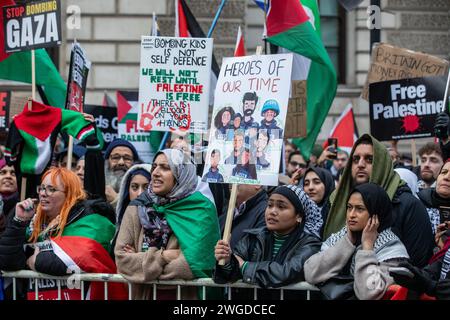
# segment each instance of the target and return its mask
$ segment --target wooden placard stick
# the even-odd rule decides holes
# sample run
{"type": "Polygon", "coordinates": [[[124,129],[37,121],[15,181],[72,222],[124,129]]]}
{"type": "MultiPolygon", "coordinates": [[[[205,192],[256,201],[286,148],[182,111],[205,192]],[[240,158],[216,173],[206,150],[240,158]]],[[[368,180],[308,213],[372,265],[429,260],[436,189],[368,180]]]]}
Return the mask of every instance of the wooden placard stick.
{"type": "Polygon", "coordinates": [[[417,165],[416,148],[416,143],[415,139],[412,139],[411,144],[412,161],[413,168],[414,167],[418,166],[417,165]]]}
{"type": "MultiPolygon", "coordinates": [[[[231,231],[233,218],[234,214],[234,210],[236,202],[237,190],[238,184],[234,183],[232,185],[231,193],[228,206],[227,214],[225,224],[224,231],[222,239],[228,243],[229,243],[231,236],[231,231]]],[[[256,49],[256,55],[260,55],[262,52],[262,46],[258,46],[256,49]]],[[[218,263],[218,264],[223,266],[225,264],[225,260],[221,259],[218,263]]]]}

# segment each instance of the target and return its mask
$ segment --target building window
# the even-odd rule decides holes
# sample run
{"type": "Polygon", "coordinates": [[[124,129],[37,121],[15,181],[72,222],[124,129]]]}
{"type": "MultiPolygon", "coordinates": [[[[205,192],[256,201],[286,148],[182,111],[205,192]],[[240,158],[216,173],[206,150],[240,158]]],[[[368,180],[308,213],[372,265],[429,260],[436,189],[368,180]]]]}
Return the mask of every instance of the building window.
{"type": "Polygon", "coordinates": [[[319,6],[322,40],[337,73],[338,83],[345,83],[345,10],[338,3],[338,1],[323,0],[319,0],[319,6]]]}

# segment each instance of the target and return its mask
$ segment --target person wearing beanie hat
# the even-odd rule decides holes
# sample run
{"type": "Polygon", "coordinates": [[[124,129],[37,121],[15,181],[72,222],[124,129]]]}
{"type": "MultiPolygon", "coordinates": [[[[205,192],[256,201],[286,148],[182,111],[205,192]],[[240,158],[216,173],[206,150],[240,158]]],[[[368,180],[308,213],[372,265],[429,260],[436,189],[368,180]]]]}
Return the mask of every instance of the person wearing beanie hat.
{"type": "Polygon", "coordinates": [[[105,151],[104,157],[105,159],[105,181],[106,185],[105,190],[105,194],[109,203],[114,206],[117,204],[119,190],[123,177],[128,169],[135,163],[140,162],[138,152],[132,144],[126,140],[118,138],[114,140],[110,143],[105,151]]]}
{"type": "Polygon", "coordinates": [[[261,122],[260,129],[266,129],[271,139],[281,139],[283,135],[283,130],[277,126],[277,121],[274,119],[279,115],[280,111],[279,105],[277,101],[273,99],[268,99],[264,104],[261,111],[261,115],[264,119],[261,122]]]}
{"type": "MultiPolygon", "coordinates": [[[[310,231],[313,221],[318,221],[319,229],[322,222],[320,212],[315,204],[300,187],[292,185],[277,187],[270,196],[265,213],[266,226],[261,228],[247,230],[245,235],[237,244],[232,252],[228,243],[223,240],[219,240],[215,248],[216,261],[225,260],[225,266],[216,264],[213,278],[216,283],[234,282],[242,278],[243,282],[259,286],[263,288],[276,288],[304,280],[303,264],[308,258],[319,251],[321,243],[314,228],[310,231]]],[[[260,299],[280,298],[272,296],[275,292],[268,290],[263,290],[258,295],[260,299]]],[[[290,292],[285,294],[285,298],[299,298],[300,293],[290,292]]]]}
{"type": "Polygon", "coordinates": [[[137,151],[135,147],[128,141],[123,139],[117,138],[110,143],[105,151],[104,158],[105,156],[105,160],[109,159],[110,156],[113,152],[116,147],[124,147],[128,148],[131,152],[133,157],[133,161],[136,162],[139,160],[139,156],[137,151]]]}
{"type": "MultiPolygon", "coordinates": [[[[80,145],[73,145],[72,156],[72,163],[71,167],[72,171],[75,171],[76,166],[79,159],[84,156],[86,152],[86,148],[80,145]]],[[[56,155],[56,160],[59,167],[67,167],[68,154],[68,150],[69,149],[65,148],[63,150],[56,155]]]]}

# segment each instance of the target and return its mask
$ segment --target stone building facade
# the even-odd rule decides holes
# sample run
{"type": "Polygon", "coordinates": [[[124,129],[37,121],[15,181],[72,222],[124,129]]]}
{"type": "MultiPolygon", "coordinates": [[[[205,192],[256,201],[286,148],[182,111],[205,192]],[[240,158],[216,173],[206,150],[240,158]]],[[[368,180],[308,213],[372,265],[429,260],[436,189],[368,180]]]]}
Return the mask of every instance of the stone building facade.
{"type": "MultiPolygon", "coordinates": [[[[174,0],[61,0],[70,13],[71,6],[78,6],[81,11],[81,23],[79,29],[68,29],[63,22],[64,43],[59,50],[59,65],[62,76],[66,78],[70,54],[70,45],[74,39],[81,43],[93,63],[89,78],[86,102],[92,104],[101,104],[105,90],[112,96],[115,90],[137,90],[140,52],[140,36],[150,33],[153,11],[157,16],[162,35],[174,35],[174,0]]],[[[370,32],[366,24],[368,17],[366,10],[371,1],[365,0],[355,11],[349,12],[336,8],[335,0],[319,0],[322,8],[333,7],[335,12],[339,11],[338,19],[340,28],[339,33],[322,22],[322,34],[339,35],[338,45],[340,82],[337,94],[318,140],[323,142],[337,117],[349,102],[353,103],[359,132],[369,132],[368,104],[359,98],[369,66],[370,32]]],[[[446,59],[450,58],[450,0],[381,0],[382,8],[382,41],[414,50],[426,52],[446,59]]],[[[251,0],[228,0],[213,35],[214,41],[214,52],[220,63],[222,56],[232,56],[238,25],[243,29],[248,54],[253,53],[258,45],[263,45],[262,37],[264,14],[251,0]]],[[[206,34],[221,0],[186,0],[206,34]]],[[[400,143],[400,148],[406,149],[406,143],[400,143]]],[[[63,14],[63,19],[68,18],[67,14],[63,14]]],[[[425,141],[420,139],[419,145],[425,141]]],[[[324,15],[324,21],[328,18],[324,15]]]]}

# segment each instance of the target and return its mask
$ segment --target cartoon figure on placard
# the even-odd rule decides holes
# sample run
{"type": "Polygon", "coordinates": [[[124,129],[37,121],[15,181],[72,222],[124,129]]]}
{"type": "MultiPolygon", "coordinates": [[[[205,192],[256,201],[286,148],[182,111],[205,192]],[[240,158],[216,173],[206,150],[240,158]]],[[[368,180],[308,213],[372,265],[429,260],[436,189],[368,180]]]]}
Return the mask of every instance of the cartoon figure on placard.
{"type": "Polygon", "coordinates": [[[270,167],[270,163],[267,159],[266,157],[267,157],[266,149],[269,143],[270,139],[270,137],[267,130],[265,129],[260,129],[258,134],[258,138],[256,144],[256,150],[255,154],[256,162],[256,166],[258,170],[265,169],[269,167],[270,167]]]}
{"type": "Polygon", "coordinates": [[[250,150],[253,151],[255,150],[258,136],[258,129],[259,125],[255,122],[253,122],[252,125],[245,130],[245,143],[249,145],[250,146],[250,150]]]}
{"type": "Polygon", "coordinates": [[[271,139],[281,139],[283,134],[283,130],[278,126],[277,127],[277,122],[275,118],[279,115],[280,111],[279,105],[277,101],[273,99],[268,99],[264,104],[261,111],[261,116],[265,119],[261,120],[261,124],[260,129],[267,129],[268,134],[271,139]]]}
{"type": "Polygon", "coordinates": [[[214,122],[216,129],[215,135],[216,139],[225,139],[227,134],[227,130],[232,129],[232,126],[231,121],[234,117],[235,113],[232,107],[228,106],[223,108],[215,115],[214,122]]]}
{"type": "Polygon", "coordinates": [[[234,135],[234,131],[237,130],[243,129],[241,124],[242,124],[243,117],[240,113],[236,113],[233,118],[233,123],[234,124],[230,125],[231,129],[227,130],[227,140],[233,140],[234,135]]]}
{"type": "Polygon", "coordinates": [[[230,156],[226,158],[224,163],[227,164],[233,164],[231,165],[237,164],[241,156],[243,149],[245,136],[244,138],[244,131],[242,130],[236,130],[234,131],[233,144],[233,151],[230,156]]]}
{"type": "Polygon", "coordinates": [[[210,167],[208,172],[203,176],[202,181],[207,182],[212,182],[223,183],[224,181],[222,174],[220,174],[218,166],[220,161],[220,152],[218,149],[214,149],[211,153],[210,158],[210,167]]]}
{"type": "Polygon", "coordinates": [[[255,92],[246,92],[243,97],[243,108],[244,120],[242,124],[241,122],[241,125],[245,130],[251,127],[255,124],[256,124],[257,129],[259,126],[257,122],[256,122],[252,116],[256,109],[256,106],[258,101],[258,97],[255,92]]]}
{"type": "Polygon", "coordinates": [[[232,176],[239,177],[246,179],[252,179],[256,180],[257,179],[257,175],[256,168],[254,161],[251,161],[251,154],[250,150],[248,146],[243,149],[239,163],[233,168],[232,172],[232,176]]]}

